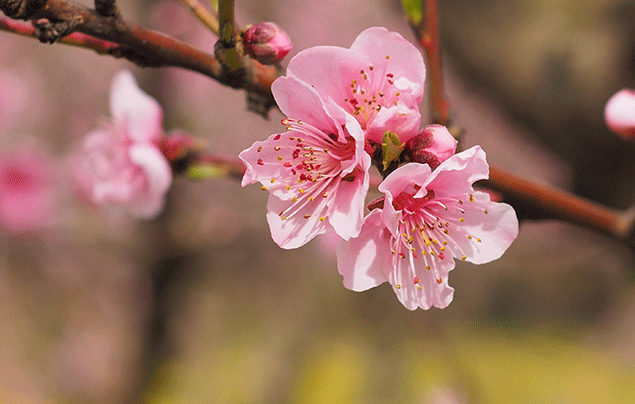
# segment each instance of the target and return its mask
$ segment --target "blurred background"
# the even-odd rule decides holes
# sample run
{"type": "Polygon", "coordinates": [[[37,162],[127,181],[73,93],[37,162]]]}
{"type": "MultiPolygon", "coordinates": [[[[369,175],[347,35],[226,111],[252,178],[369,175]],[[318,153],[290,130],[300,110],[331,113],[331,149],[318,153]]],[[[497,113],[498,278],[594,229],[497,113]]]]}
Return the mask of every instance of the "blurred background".
{"type": "MultiPolygon", "coordinates": [[[[632,250],[610,237],[575,224],[554,221],[522,220],[519,237],[501,259],[481,267],[458,261],[449,282],[456,290],[453,303],[447,309],[411,312],[403,308],[387,284],[360,294],[344,289],[337,271],[332,239],[320,238],[295,251],[280,250],[271,240],[265,218],[266,195],[256,185],[245,188],[230,178],[197,182],[177,177],[163,214],[150,223],[112,216],[86,204],[73,193],[73,158],[84,136],[108,118],[108,93],[111,77],[122,68],[132,69],[142,88],[163,104],[166,130],[180,128],[204,140],[217,153],[235,156],[255,141],[282,130],[280,111],[272,111],[269,121],[247,111],[244,93],[220,85],[203,76],[177,69],[139,69],[126,62],[63,45],[44,45],[0,31],[0,157],[17,161],[34,171],[47,215],[20,229],[3,222],[0,243],[0,403],[82,403],[630,403],[635,402],[635,258],[632,250]]],[[[447,93],[457,123],[466,130],[460,148],[481,144],[490,163],[523,177],[567,189],[614,208],[625,208],[635,202],[635,143],[626,143],[603,127],[603,106],[610,96],[623,87],[635,88],[635,2],[611,0],[545,1],[448,0],[439,2],[447,93]]],[[[273,20],[285,29],[295,44],[290,56],[307,47],[326,44],[348,47],[363,29],[380,24],[414,41],[397,2],[265,2],[237,1],[236,17],[240,25],[273,20]]],[[[118,2],[127,19],[170,34],[211,52],[216,39],[178,1],[118,2]]],[[[5,206],[0,187],[0,220],[5,206]]]]}

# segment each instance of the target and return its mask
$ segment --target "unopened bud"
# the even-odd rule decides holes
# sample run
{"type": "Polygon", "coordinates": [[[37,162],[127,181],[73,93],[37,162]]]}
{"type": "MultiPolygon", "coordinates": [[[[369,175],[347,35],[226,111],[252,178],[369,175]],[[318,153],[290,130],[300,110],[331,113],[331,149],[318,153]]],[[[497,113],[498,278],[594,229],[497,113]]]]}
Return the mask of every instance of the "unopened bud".
{"type": "Polygon", "coordinates": [[[406,144],[405,149],[411,161],[429,165],[433,170],[442,162],[449,158],[455,153],[457,141],[450,133],[445,126],[439,125],[428,125],[418,134],[409,140],[406,144]]]}
{"type": "Polygon", "coordinates": [[[270,22],[261,22],[248,28],[243,34],[243,44],[246,53],[262,64],[273,64],[281,60],[288,54],[292,47],[291,41],[287,35],[277,24],[270,22]]]}
{"type": "Polygon", "coordinates": [[[193,160],[198,152],[199,146],[194,138],[185,132],[179,131],[174,131],[165,136],[161,141],[160,144],[161,151],[169,162],[174,172],[179,173],[186,169],[191,160],[193,160]]]}
{"type": "Polygon", "coordinates": [[[623,89],[612,96],[608,101],[605,107],[605,119],[608,127],[614,132],[622,136],[623,138],[633,140],[635,139],[635,90],[623,89]]]}

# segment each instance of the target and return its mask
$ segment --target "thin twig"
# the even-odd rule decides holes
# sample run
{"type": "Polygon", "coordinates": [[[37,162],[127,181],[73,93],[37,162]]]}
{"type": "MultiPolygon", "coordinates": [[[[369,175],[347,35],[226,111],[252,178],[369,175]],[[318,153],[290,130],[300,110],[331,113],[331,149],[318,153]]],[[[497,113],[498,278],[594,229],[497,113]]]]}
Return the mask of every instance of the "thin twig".
{"type": "Polygon", "coordinates": [[[441,65],[440,45],[437,0],[422,0],[422,9],[423,18],[419,26],[415,26],[411,25],[417,36],[419,43],[423,48],[427,57],[428,73],[428,83],[430,95],[430,111],[434,122],[443,125],[448,125],[449,108],[449,104],[444,95],[443,86],[443,78],[441,65]]]}
{"type": "Polygon", "coordinates": [[[243,58],[241,58],[236,47],[236,33],[234,17],[234,0],[219,0],[219,15],[220,37],[215,48],[217,58],[221,59],[224,68],[228,75],[240,77],[243,73],[243,58]]]}
{"type": "Polygon", "coordinates": [[[180,0],[186,5],[187,5],[197,18],[211,31],[219,37],[219,24],[218,17],[206,7],[204,6],[196,0],[180,0]]]}

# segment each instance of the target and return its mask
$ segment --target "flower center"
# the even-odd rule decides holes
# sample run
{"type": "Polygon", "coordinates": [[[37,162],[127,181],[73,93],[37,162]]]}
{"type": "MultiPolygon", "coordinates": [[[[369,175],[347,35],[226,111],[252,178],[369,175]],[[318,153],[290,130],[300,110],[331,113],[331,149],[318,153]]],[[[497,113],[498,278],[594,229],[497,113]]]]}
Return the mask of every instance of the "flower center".
{"type": "MultiPolygon", "coordinates": [[[[281,122],[287,126],[288,133],[275,135],[274,140],[277,144],[272,148],[277,154],[277,160],[284,168],[281,172],[280,178],[272,178],[270,184],[276,184],[276,180],[283,184],[293,204],[287,209],[278,213],[283,221],[293,215],[318,198],[329,198],[330,194],[328,190],[332,187],[334,181],[353,181],[358,171],[354,171],[342,176],[342,163],[351,159],[355,154],[355,141],[351,136],[346,136],[343,142],[333,133],[327,135],[325,132],[299,120],[285,119],[281,122]]],[[[257,159],[257,165],[265,165],[265,159],[257,159]]],[[[262,146],[257,152],[263,152],[262,146]]],[[[305,215],[306,220],[311,216],[305,215]]]]}
{"type": "MultiPolygon", "coordinates": [[[[350,84],[350,92],[348,97],[344,99],[344,103],[348,108],[349,112],[354,115],[364,130],[367,128],[367,122],[371,121],[382,108],[393,106],[398,104],[401,94],[399,90],[395,85],[395,79],[394,74],[388,71],[379,72],[374,66],[369,66],[367,70],[361,69],[358,78],[353,80],[350,84]]],[[[387,54],[386,59],[391,59],[387,54]]]]}

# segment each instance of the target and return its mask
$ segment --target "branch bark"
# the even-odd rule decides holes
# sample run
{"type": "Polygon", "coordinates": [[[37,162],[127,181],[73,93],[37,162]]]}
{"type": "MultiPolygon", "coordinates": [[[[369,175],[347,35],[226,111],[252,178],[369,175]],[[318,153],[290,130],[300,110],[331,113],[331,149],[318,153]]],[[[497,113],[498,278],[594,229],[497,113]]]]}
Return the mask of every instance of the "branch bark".
{"type": "Polygon", "coordinates": [[[110,2],[104,2],[106,11],[112,11],[113,15],[106,16],[68,0],[0,0],[0,10],[12,19],[33,20],[35,28],[34,34],[42,42],[53,43],[74,32],[78,32],[120,45],[113,56],[123,57],[142,67],[152,67],[171,66],[185,68],[208,76],[224,85],[245,89],[248,94],[249,108],[266,117],[268,111],[275,103],[270,88],[273,81],[283,73],[279,66],[264,66],[249,58],[243,58],[245,73],[238,81],[234,75],[228,75],[218,59],[208,53],[161,33],[147,29],[125,20],[119,14],[113,2],[110,10],[110,2]]]}

